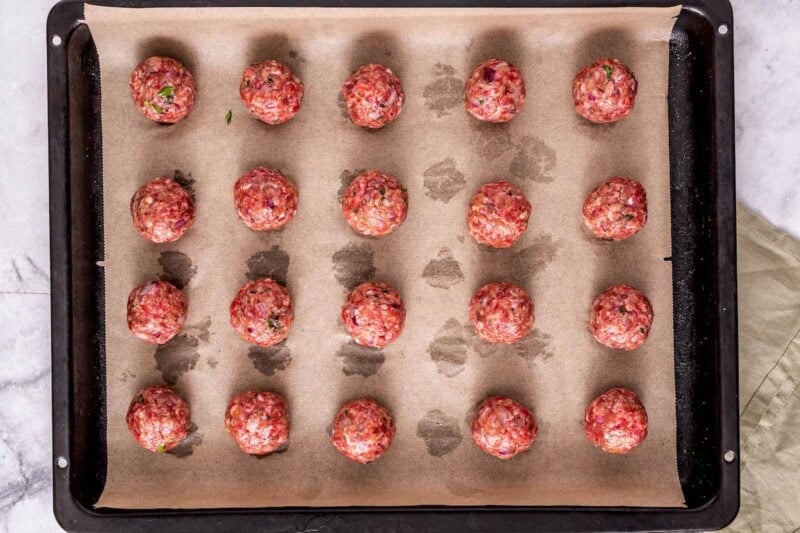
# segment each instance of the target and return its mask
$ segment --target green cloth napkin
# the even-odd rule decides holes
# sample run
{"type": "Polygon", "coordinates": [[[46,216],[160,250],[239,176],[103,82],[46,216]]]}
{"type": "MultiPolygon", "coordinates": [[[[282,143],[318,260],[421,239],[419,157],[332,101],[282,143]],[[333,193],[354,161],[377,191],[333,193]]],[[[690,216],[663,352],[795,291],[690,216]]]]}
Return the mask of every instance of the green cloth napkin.
{"type": "Polygon", "coordinates": [[[782,532],[791,533],[800,531],[800,255],[800,242],[781,232],[744,207],[739,205],[737,214],[738,248],[739,333],[741,445],[741,507],[739,515],[726,531],[782,532]]]}

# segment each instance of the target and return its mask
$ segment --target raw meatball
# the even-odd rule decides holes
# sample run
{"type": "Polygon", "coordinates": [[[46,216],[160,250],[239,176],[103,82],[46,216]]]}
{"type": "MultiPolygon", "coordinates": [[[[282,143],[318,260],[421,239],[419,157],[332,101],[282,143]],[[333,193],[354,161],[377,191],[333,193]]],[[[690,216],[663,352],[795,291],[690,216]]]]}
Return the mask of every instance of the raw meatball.
{"type": "Polygon", "coordinates": [[[271,392],[265,392],[247,391],[235,397],[230,403],[227,409],[225,419],[225,428],[243,452],[255,455],[264,455],[272,452],[283,446],[288,442],[289,432],[289,415],[286,401],[281,395],[271,392]]]}
{"type": "Polygon", "coordinates": [[[523,107],[526,94],[522,74],[518,68],[504,60],[493,58],[485,61],[476,66],[466,83],[465,94],[465,103],[467,111],[476,118],[480,120],[495,123],[502,123],[510,121],[523,107]]]}
{"type": "Polygon", "coordinates": [[[161,453],[173,449],[187,437],[190,418],[190,409],[188,404],[168,387],[151,387],[143,390],[134,398],[130,405],[126,418],[127,426],[137,443],[148,450],[161,453]]]}
{"type": "Polygon", "coordinates": [[[395,177],[375,170],[371,170],[363,173],[353,180],[344,191],[342,199],[342,210],[346,220],[355,231],[361,235],[378,237],[389,234],[402,224],[406,220],[408,209],[408,197],[407,192],[395,177]]]}
{"type": "Polygon", "coordinates": [[[497,248],[509,248],[520,238],[527,228],[528,222],[532,209],[531,205],[520,189],[505,181],[484,184],[473,197],[467,211],[467,224],[469,232],[478,243],[497,248]]]}
{"type": "Polygon", "coordinates": [[[511,283],[490,283],[480,288],[472,297],[469,307],[469,315],[476,335],[492,343],[512,344],[518,342],[530,333],[534,322],[534,305],[525,290],[511,283]]]}
{"type": "Polygon", "coordinates": [[[249,65],[244,71],[240,89],[240,95],[250,114],[265,123],[275,125],[284,123],[292,119],[300,109],[304,93],[304,85],[292,72],[286,65],[274,60],[269,60],[249,65]]]}
{"type": "Polygon", "coordinates": [[[609,453],[620,454],[628,453],[642,442],[647,437],[648,418],[644,407],[632,391],[622,388],[615,388],[606,392],[592,401],[588,407],[585,416],[585,431],[588,439],[596,446],[609,453]]]}
{"type": "Polygon", "coordinates": [[[473,439],[477,446],[487,453],[501,459],[510,459],[519,454],[528,450],[536,437],[538,429],[535,419],[527,408],[510,398],[499,396],[492,396],[483,401],[479,406],[473,418],[471,427],[473,439]]]}
{"type": "Polygon", "coordinates": [[[129,295],[127,306],[127,321],[130,331],[137,337],[148,342],[156,344],[163,344],[169,341],[178,333],[185,321],[188,309],[188,302],[184,293],[173,285],[165,281],[149,281],[135,288],[129,295]]]}
{"type": "Polygon", "coordinates": [[[194,78],[190,72],[177,60],[167,57],[154,56],[145,60],[134,69],[129,82],[132,97],[137,107],[145,117],[156,122],[169,124],[178,122],[188,114],[194,104],[196,89],[194,78]]]}
{"type": "Polygon", "coordinates": [[[364,464],[374,461],[386,452],[391,445],[396,429],[388,410],[371,399],[358,399],[347,403],[340,410],[334,420],[332,430],[332,438],[333,444],[340,453],[352,460],[364,464]]]}
{"type": "Polygon", "coordinates": [[[349,116],[354,123],[360,126],[374,129],[383,127],[396,119],[401,112],[405,97],[400,80],[390,69],[385,66],[377,64],[369,64],[361,67],[346,81],[342,89],[342,93],[349,116]]]}
{"type": "Polygon", "coordinates": [[[648,336],[654,317],[653,311],[650,303],[643,293],[628,285],[616,285],[609,288],[595,299],[592,305],[590,320],[590,327],[592,334],[597,341],[610,348],[626,350],[633,350],[645,342],[648,336]]]}
{"type": "Polygon", "coordinates": [[[287,336],[294,317],[291,299],[288,290],[272,279],[263,278],[245,284],[237,293],[230,306],[230,321],[232,326],[243,339],[250,343],[265,347],[274,345],[284,340],[287,336]]]}
{"type": "Polygon", "coordinates": [[[597,237],[607,240],[620,241],[632,236],[643,228],[647,220],[647,201],[645,191],[641,184],[636,181],[621,177],[615,177],[598,186],[586,199],[583,206],[583,218],[586,225],[597,237]]]}
{"type": "Polygon", "coordinates": [[[172,242],[177,240],[193,225],[195,217],[195,210],[192,198],[188,192],[175,181],[167,177],[160,177],[152,180],[137,190],[131,200],[130,209],[134,225],[139,234],[146,239],[156,243],[172,242]]]}
{"type": "Polygon", "coordinates": [[[617,121],[627,116],[633,108],[637,89],[637,82],[631,70],[617,59],[600,59],[580,71],[575,77],[573,83],[573,95],[575,108],[579,115],[594,123],[608,123],[617,121]]]}
{"type": "Polygon", "coordinates": [[[279,171],[268,169],[264,167],[257,167],[239,178],[234,186],[234,200],[237,212],[239,216],[247,226],[254,230],[261,231],[272,230],[280,228],[289,222],[296,213],[298,204],[298,190],[279,171]]]}
{"type": "Polygon", "coordinates": [[[381,283],[365,282],[355,288],[349,295],[345,304],[342,309],[341,315],[347,332],[356,343],[367,347],[382,348],[394,341],[401,333],[405,317],[405,310],[403,302],[399,294],[389,284],[381,283]]]}

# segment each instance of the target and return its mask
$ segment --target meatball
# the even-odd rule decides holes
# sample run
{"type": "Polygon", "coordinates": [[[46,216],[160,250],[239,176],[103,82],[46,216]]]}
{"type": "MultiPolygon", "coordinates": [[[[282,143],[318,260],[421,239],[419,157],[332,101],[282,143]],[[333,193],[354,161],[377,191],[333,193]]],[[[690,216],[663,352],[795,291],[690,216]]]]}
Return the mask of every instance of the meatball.
{"type": "Polygon", "coordinates": [[[614,122],[627,116],[633,108],[637,89],[637,82],[632,71],[617,59],[600,59],[580,71],[573,80],[573,93],[574,103],[577,113],[589,121],[600,124],[614,122]]]}
{"type": "Polygon", "coordinates": [[[361,235],[377,237],[389,234],[402,224],[406,220],[408,209],[408,195],[406,190],[395,177],[375,170],[370,170],[360,175],[352,181],[344,191],[342,199],[342,209],[345,219],[354,230],[361,235]]]}
{"type": "Polygon", "coordinates": [[[469,315],[476,335],[492,343],[512,344],[520,341],[530,333],[534,322],[534,304],[524,289],[509,283],[490,283],[480,288],[471,299],[469,307],[469,315]]]}
{"type": "Polygon", "coordinates": [[[492,396],[483,401],[479,406],[473,418],[471,426],[473,440],[478,447],[487,453],[501,459],[510,459],[530,448],[536,437],[538,429],[535,419],[528,409],[511,398],[500,396],[492,396]]]}
{"type": "Polygon", "coordinates": [[[528,222],[532,209],[531,205],[521,190],[510,183],[505,181],[484,184],[472,198],[467,211],[467,224],[469,232],[477,242],[495,248],[509,248],[520,238],[527,228],[528,222]]]}
{"type": "Polygon", "coordinates": [[[632,391],[622,388],[613,388],[593,400],[587,409],[585,416],[585,431],[588,439],[596,446],[609,453],[620,454],[628,453],[640,444],[647,437],[648,418],[644,407],[632,391]]]}
{"type": "Polygon", "coordinates": [[[396,429],[388,410],[371,399],[358,399],[349,402],[342,407],[335,417],[332,428],[332,441],[337,450],[348,458],[356,462],[364,464],[374,461],[386,452],[390,446],[394,437],[396,429]]]}
{"type": "Polygon", "coordinates": [[[193,225],[195,218],[195,209],[191,195],[180,185],[175,181],[167,177],[160,177],[152,180],[137,190],[131,200],[130,209],[133,222],[136,229],[142,237],[156,243],[172,242],[177,240],[193,225]]]}
{"type": "Polygon", "coordinates": [[[395,341],[402,331],[405,317],[405,310],[403,302],[399,294],[389,284],[381,283],[365,282],[358,286],[349,294],[346,302],[342,309],[341,315],[347,332],[355,342],[363,346],[378,348],[382,348],[395,341]]]}
{"type": "Polygon", "coordinates": [[[188,114],[194,104],[196,89],[195,81],[191,73],[177,60],[167,57],[154,56],[146,59],[135,68],[129,82],[132,97],[137,107],[144,116],[156,122],[170,124],[178,122],[188,114]]]}
{"type": "Polygon", "coordinates": [[[240,96],[250,114],[265,123],[275,125],[284,123],[292,119],[300,109],[304,93],[304,85],[292,72],[286,65],[274,60],[268,60],[248,65],[244,71],[240,88],[240,96]]]}
{"type": "Polygon", "coordinates": [[[377,64],[369,64],[361,67],[346,81],[342,89],[342,95],[349,115],[353,123],[363,127],[375,129],[380,128],[394,121],[401,112],[405,97],[400,80],[388,67],[377,64]]]}
{"type": "Polygon", "coordinates": [[[272,346],[284,340],[287,336],[294,317],[290,295],[286,288],[270,278],[264,278],[246,283],[237,293],[230,306],[230,322],[235,331],[247,342],[264,347],[272,346]]]}
{"type": "Polygon", "coordinates": [[[178,333],[185,321],[188,309],[188,300],[183,292],[171,284],[165,281],[149,281],[138,286],[130,293],[127,304],[127,321],[129,330],[138,338],[154,344],[163,344],[169,341],[178,333]]]}
{"type": "Polygon", "coordinates": [[[595,299],[592,305],[590,320],[590,327],[592,334],[597,341],[606,346],[615,349],[632,350],[643,344],[647,340],[654,316],[650,302],[643,293],[628,285],[616,285],[609,288],[595,299]]]}
{"type": "Polygon", "coordinates": [[[171,450],[187,437],[190,418],[190,409],[188,404],[168,387],[150,387],[143,390],[135,397],[131,403],[126,416],[126,422],[129,430],[138,444],[148,450],[161,453],[171,450]]]}
{"type": "Polygon", "coordinates": [[[465,103],[467,111],[473,116],[480,120],[495,123],[502,123],[510,121],[523,107],[526,95],[524,82],[521,72],[518,68],[504,60],[493,58],[485,61],[476,66],[466,83],[465,94],[465,103]]]}
{"type": "Polygon", "coordinates": [[[287,403],[281,395],[271,392],[265,392],[247,391],[233,398],[226,411],[225,422],[225,428],[243,452],[254,455],[265,455],[275,451],[288,443],[289,433],[289,416],[287,403]]]}
{"type": "Polygon", "coordinates": [[[645,191],[641,184],[636,181],[621,177],[614,177],[602,184],[589,194],[583,205],[583,218],[586,225],[597,237],[607,240],[620,241],[632,236],[643,228],[647,220],[647,201],[645,191]]]}
{"type": "Polygon", "coordinates": [[[279,171],[268,169],[264,167],[257,167],[239,178],[234,186],[234,200],[237,213],[244,223],[253,230],[262,231],[279,229],[289,222],[296,214],[298,203],[298,190],[279,171]]]}

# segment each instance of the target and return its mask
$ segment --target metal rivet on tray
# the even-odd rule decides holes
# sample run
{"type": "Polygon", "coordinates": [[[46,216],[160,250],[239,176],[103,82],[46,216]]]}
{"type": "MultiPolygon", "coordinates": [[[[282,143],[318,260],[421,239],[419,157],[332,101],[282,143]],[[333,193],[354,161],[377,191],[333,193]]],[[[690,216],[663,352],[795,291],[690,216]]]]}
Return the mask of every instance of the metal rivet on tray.
{"type": "Polygon", "coordinates": [[[55,46],[59,46],[62,44],[62,40],[60,36],[58,35],[53,35],[51,39],[51,43],[55,46]]]}
{"type": "Polygon", "coordinates": [[[68,464],[68,460],[64,457],[58,457],[56,460],[56,466],[61,469],[63,469],[67,468],[68,464]]]}
{"type": "Polygon", "coordinates": [[[736,457],[736,453],[733,450],[729,450],[724,453],[723,458],[726,463],[731,463],[735,461],[736,457]]]}
{"type": "Polygon", "coordinates": [[[723,24],[718,27],[718,31],[720,35],[725,35],[727,34],[729,29],[727,25],[725,24],[723,24]]]}

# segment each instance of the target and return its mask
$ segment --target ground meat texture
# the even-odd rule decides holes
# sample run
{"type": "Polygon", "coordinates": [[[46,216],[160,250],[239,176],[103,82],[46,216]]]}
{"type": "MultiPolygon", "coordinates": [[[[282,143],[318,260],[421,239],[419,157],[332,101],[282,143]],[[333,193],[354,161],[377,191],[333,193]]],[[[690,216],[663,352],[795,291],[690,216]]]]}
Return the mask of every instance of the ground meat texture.
{"type": "Polygon", "coordinates": [[[480,120],[495,123],[502,123],[510,121],[523,107],[526,95],[523,77],[519,69],[506,61],[492,57],[476,66],[466,83],[465,94],[465,103],[467,111],[473,116],[480,120]]]}
{"type": "Polygon", "coordinates": [[[296,214],[298,203],[298,190],[278,171],[261,167],[257,167],[239,178],[234,186],[234,200],[237,213],[244,223],[253,230],[262,231],[279,229],[289,222],[296,214]]]}
{"type": "Polygon", "coordinates": [[[332,441],[337,450],[348,458],[356,462],[364,464],[374,461],[386,452],[390,446],[394,437],[396,429],[388,410],[371,399],[358,399],[347,403],[340,410],[335,417],[332,428],[332,441]]]}
{"type": "Polygon", "coordinates": [[[195,81],[191,73],[177,60],[167,57],[154,56],[146,59],[135,68],[129,82],[132,97],[137,107],[144,116],[151,120],[161,123],[176,123],[185,117],[191,109],[194,103],[196,91],[195,81]]]}
{"type": "Polygon", "coordinates": [[[225,428],[243,452],[254,455],[265,455],[277,450],[287,444],[289,436],[289,415],[287,403],[281,395],[271,392],[265,392],[247,391],[235,397],[230,403],[226,411],[225,422],[225,428]]]}
{"type": "Polygon", "coordinates": [[[247,283],[238,291],[230,306],[230,321],[232,326],[243,339],[252,344],[267,347],[277,344],[286,338],[294,318],[291,299],[288,290],[272,279],[264,278],[247,283]]]}
{"type": "Polygon", "coordinates": [[[510,459],[530,448],[537,434],[538,428],[534,417],[527,408],[510,398],[499,396],[494,396],[486,399],[479,406],[473,418],[471,427],[473,440],[478,447],[487,453],[501,459],[510,459]]]}
{"type": "Polygon", "coordinates": [[[177,240],[193,225],[195,218],[195,209],[191,195],[175,181],[167,177],[160,177],[152,180],[137,190],[131,200],[130,209],[134,226],[141,236],[150,241],[157,243],[172,242],[177,240]]]}
{"type": "Polygon", "coordinates": [[[183,292],[168,282],[162,281],[149,281],[135,288],[129,295],[127,306],[127,321],[129,329],[136,337],[154,344],[163,344],[169,341],[178,333],[185,321],[188,309],[188,300],[183,292]]]}
{"type": "Polygon", "coordinates": [[[126,418],[127,426],[137,443],[148,450],[161,453],[168,451],[175,447],[187,437],[190,418],[190,409],[188,404],[168,387],[151,387],[143,390],[134,398],[130,405],[126,418]]]}
{"type": "Polygon", "coordinates": [[[648,337],[654,316],[650,302],[643,293],[628,285],[616,285],[611,287],[597,297],[592,304],[590,319],[590,329],[595,339],[602,344],[613,349],[632,350],[644,343],[648,337]]]}
{"type": "Polygon", "coordinates": [[[402,224],[406,220],[408,209],[408,194],[397,179],[392,176],[376,170],[370,170],[360,175],[349,184],[342,195],[342,211],[346,220],[353,229],[361,235],[377,237],[389,234],[402,224]]]}
{"type": "Polygon", "coordinates": [[[389,284],[381,283],[365,282],[355,288],[349,295],[345,304],[342,309],[341,315],[347,332],[356,343],[367,347],[382,348],[395,341],[402,331],[405,317],[405,310],[403,302],[399,294],[389,284]]]}
{"type": "Polygon", "coordinates": [[[628,453],[640,444],[646,438],[648,429],[648,420],[645,408],[633,392],[623,388],[615,388],[606,392],[592,401],[588,407],[585,416],[585,431],[588,439],[596,446],[609,453],[620,454],[628,453]]]}
{"type": "Polygon", "coordinates": [[[579,115],[594,123],[608,123],[617,121],[627,116],[633,108],[637,89],[637,82],[632,71],[617,59],[600,59],[580,71],[575,77],[573,83],[573,95],[575,108],[579,115]]]}
{"type": "Polygon", "coordinates": [[[477,242],[495,248],[509,248],[520,238],[527,228],[532,209],[531,205],[520,189],[505,181],[484,184],[472,198],[467,211],[467,224],[469,232],[477,242]]]}
{"type": "Polygon", "coordinates": [[[353,123],[363,127],[375,129],[380,128],[394,121],[401,112],[405,97],[400,80],[388,67],[377,64],[369,64],[361,67],[346,81],[342,89],[342,95],[345,102],[347,111],[353,123]]]}
{"type": "Polygon", "coordinates": [[[471,299],[469,307],[469,315],[476,335],[492,343],[512,344],[520,341],[530,333],[534,322],[534,304],[524,289],[509,283],[490,283],[480,288],[471,299]]]}
{"type": "Polygon", "coordinates": [[[269,60],[249,65],[244,71],[240,89],[240,96],[250,114],[265,123],[275,125],[284,123],[292,119],[300,109],[304,93],[304,85],[292,72],[286,65],[274,60],[269,60]]]}
{"type": "Polygon", "coordinates": [[[602,184],[588,195],[583,206],[583,218],[586,225],[597,237],[607,240],[620,241],[632,236],[643,228],[647,220],[647,201],[645,191],[641,184],[636,181],[621,177],[615,177],[602,184]]]}

